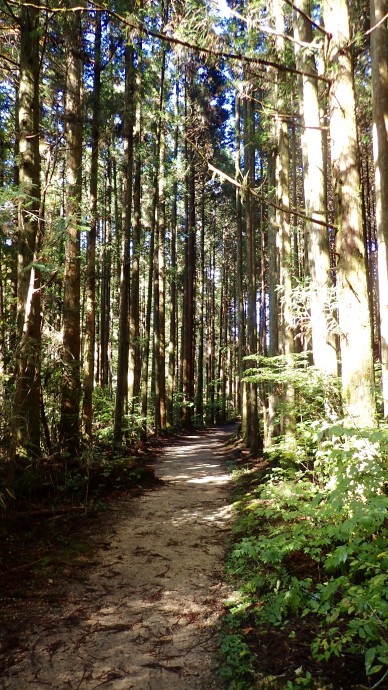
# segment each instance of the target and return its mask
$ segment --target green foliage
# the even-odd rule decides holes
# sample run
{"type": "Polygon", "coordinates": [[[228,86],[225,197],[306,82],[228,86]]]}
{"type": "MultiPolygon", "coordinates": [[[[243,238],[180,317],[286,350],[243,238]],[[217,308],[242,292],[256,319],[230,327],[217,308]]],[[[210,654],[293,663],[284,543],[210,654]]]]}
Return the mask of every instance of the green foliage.
{"type": "MultiPolygon", "coordinates": [[[[279,357],[254,374],[256,380],[269,380],[278,385],[290,380],[297,386],[301,415],[293,438],[280,438],[267,453],[269,468],[265,482],[258,485],[253,483],[237,504],[236,541],[229,558],[229,571],[239,581],[240,598],[231,607],[231,613],[237,617],[243,609],[256,626],[270,625],[283,630],[301,616],[316,630],[311,647],[312,658],[322,663],[347,654],[364,656],[365,675],[377,684],[388,669],[388,617],[387,484],[388,428],[364,429],[349,428],[335,413],[335,381],[332,386],[331,415],[325,419],[325,408],[329,393],[323,386],[323,380],[313,368],[293,366],[289,371],[279,357]]],[[[289,680],[287,688],[315,687],[307,676],[289,680]]]]}
{"type": "Polygon", "coordinates": [[[224,620],[224,630],[221,641],[220,650],[222,656],[220,672],[221,677],[228,690],[246,690],[251,686],[251,682],[254,672],[251,652],[242,632],[231,615],[224,620]]]}

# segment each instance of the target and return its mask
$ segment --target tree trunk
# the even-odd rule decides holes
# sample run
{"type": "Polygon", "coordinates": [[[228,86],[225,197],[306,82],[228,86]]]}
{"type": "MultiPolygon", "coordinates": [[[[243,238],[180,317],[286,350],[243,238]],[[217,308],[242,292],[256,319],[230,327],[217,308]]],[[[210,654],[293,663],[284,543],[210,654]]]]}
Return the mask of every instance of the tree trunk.
{"type": "MultiPolygon", "coordinates": [[[[255,229],[255,210],[254,197],[250,190],[254,187],[255,179],[254,114],[253,95],[250,87],[249,93],[244,105],[244,171],[248,186],[248,190],[245,204],[246,214],[246,246],[247,268],[247,355],[253,355],[257,354],[257,323],[256,300],[256,252],[255,229]]],[[[248,447],[255,453],[259,447],[258,411],[257,394],[257,385],[253,383],[247,383],[247,417],[246,440],[248,447]]],[[[248,362],[248,368],[253,364],[248,362]]]]}
{"type": "MultiPolygon", "coordinates": [[[[140,401],[141,356],[140,347],[140,266],[141,232],[141,196],[142,162],[141,144],[142,140],[142,104],[141,100],[142,88],[142,70],[141,66],[137,69],[136,90],[138,95],[136,107],[136,116],[134,142],[135,146],[133,217],[133,245],[131,275],[130,309],[129,324],[129,379],[128,383],[130,403],[132,414],[140,401]]],[[[139,60],[141,61],[142,47],[140,43],[138,50],[139,60]]]]}
{"type": "MultiPolygon", "coordinates": [[[[176,253],[177,231],[178,201],[178,187],[176,179],[174,179],[172,195],[171,228],[170,269],[170,315],[169,338],[168,386],[167,401],[167,425],[171,427],[174,425],[174,403],[176,359],[177,341],[176,335],[177,331],[176,319],[177,315],[177,296],[176,285],[177,281],[176,270],[176,253]]],[[[175,128],[174,141],[174,163],[177,164],[178,160],[179,127],[177,123],[175,128]]],[[[176,83],[175,100],[175,118],[179,113],[179,83],[178,79],[176,83]]]]}
{"type": "Polygon", "coordinates": [[[40,303],[40,276],[35,264],[39,247],[40,207],[39,100],[39,9],[30,7],[23,7],[21,11],[20,24],[20,69],[18,101],[19,157],[18,180],[22,188],[23,196],[19,209],[18,228],[17,323],[16,378],[13,415],[14,445],[11,456],[18,452],[29,455],[40,455],[40,350],[41,344],[40,303]]]}
{"type": "Polygon", "coordinates": [[[66,225],[67,233],[65,263],[63,321],[63,350],[64,370],[62,382],[61,414],[60,425],[60,440],[62,449],[71,456],[79,454],[80,434],[80,421],[79,416],[80,392],[80,236],[79,227],[81,212],[82,178],[82,130],[81,89],[82,73],[81,50],[82,45],[80,15],[76,12],[70,12],[68,17],[69,33],[69,45],[67,57],[66,95],[65,110],[66,162],[66,225]]]}
{"type": "Polygon", "coordinates": [[[373,143],[375,174],[376,216],[378,251],[378,278],[380,317],[381,358],[382,368],[383,414],[388,418],[388,229],[387,225],[388,211],[388,123],[387,119],[388,107],[388,34],[386,21],[379,23],[388,13],[388,0],[371,0],[371,28],[379,24],[371,33],[372,69],[373,138],[373,143]]]}
{"type": "MultiPolygon", "coordinates": [[[[194,324],[195,320],[194,300],[196,265],[196,201],[195,180],[196,176],[194,154],[192,147],[188,144],[187,158],[188,173],[186,177],[188,200],[186,223],[185,255],[184,295],[183,306],[183,330],[184,334],[183,351],[183,398],[182,421],[185,428],[190,428],[192,424],[194,397],[194,344],[195,330],[194,324]]],[[[190,94],[190,110],[193,106],[192,98],[190,94]]]]}
{"type": "MultiPolygon", "coordinates": [[[[330,304],[330,290],[332,286],[328,232],[313,222],[306,220],[305,235],[307,242],[307,272],[311,279],[311,319],[313,358],[314,364],[322,371],[333,376],[337,375],[337,358],[335,336],[329,330],[326,318],[329,314],[330,304]]],[[[325,168],[317,80],[313,77],[304,75],[301,79],[302,83],[301,99],[304,131],[302,136],[303,158],[303,178],[306,216],[326,221],[325,198],[325,168]]],[[[294,33],[296,39],[304,43],[312,43],[313,39],[311,23],[306,16],[310,16],[311,0],[296,0],[295,6],[305,14],[295,12],[294,33]]],[[[299,69],[315,76],[317,72],[313,53],[301,48],[296,50],[296,62],[299,69]]]]}
{"type": "Polygon", "coordinates": [[[373,354],[371,344],[371,322],[369,310],[362,222],[357,137],[355,115],[355,101],[352,68],[349,44],[350,38],[348,5],[346,0],[325,0],[324,7],[325,27],[332,35],[329,52],[332,81],[329,100],[330,111],[331,154],[336,227],[337,287],[341,356],[342,393],[345,414],[351,423],[363,426],[374,425],[376,409],[374,394],[373,354]]]}
{"type": "Polygon", "coordinates": [[[200,273],[199,296],[199,317],[198,340],[197,384],[196,405],[196,412],[200,423],[203,423],[204,379],[204,329],[205,307],[205,186],[203,182],[201,197],[201,223],[200,246],[200,273]]]}
{"type": "Polygon", "coordinates": [[[134,49],[127,44],[125,51],[125,82],[126,104],[124,120],[124,162],[123,219],[119,312],[119,334],[117,376],[114,421],[113,443],[116,449],[121,448],[123,439],[124,415],[128,389],[129,336],[128,324],[130,289],[130,255],[132,204],[133,168],[133,138],[134,116],[134,49]]]}
{"type": "Polygon", "coordinates": [[[106,176],[107,180],[106,195],[106,204],[105,208],[106,214],[104,226],[104,231],[102,253],[102,273],[100,301],[101,305],[100,326],[100,376],[99,378],[101,387],[105,388],[109,385],[110,375],[109,352],[109,342],[111,314],[111,291],[112,231],[111,219],[112,207],[112,156],[108,147],[106,176]]]}
{"type": "MultiPolygon", "coordinates": [[[[244,363],[243,359],[245,352],[245,323],[244,300],[244,283],[243,279],[244,271],[243,233],[242,222],[242,207],[241,192],[237,187],[235,199],[236,207],[236,228],[237,236],[236,240],[237,248],[236,287],[237,306],[238,314],[237,320],[238,328],[238,389],[237,402],[238,410],[241,415],[241,427],[246,430],[246,409],[243,408],[242,379],[244,368],[244,363]]],[[[241,125],[240,121],[241,107],[241,99],[239,93],[236,92],[235,101],[235,124],[236,142],[235,165],[235,174],[236,180],[241,181],[241,125]]]]}
{"type": "Polygon", "coordinates": [[[98,167],[100,124],[101,66],[101,12],[97,11],[95,18],[96,24],[95,28],[94,57],[92,131],[90,183],[91,213],[91,225],[87,236],[86,277],[85,357],[83,389],[83,424],[86,437],[90,442],[92,435],[94,374],[95,350],[96,287],[96,268],[95,264],[96,240],[98,217],[97,201],[98,187],[98,167]]]}

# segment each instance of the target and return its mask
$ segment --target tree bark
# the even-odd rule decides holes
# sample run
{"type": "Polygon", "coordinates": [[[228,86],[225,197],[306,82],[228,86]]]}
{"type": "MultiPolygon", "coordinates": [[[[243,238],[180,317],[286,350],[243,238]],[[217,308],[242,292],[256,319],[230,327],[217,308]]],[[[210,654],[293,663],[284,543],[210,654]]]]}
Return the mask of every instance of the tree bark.
{"type": "MultiPolygon", "coordinates": [[[[311,319],[313,358],[314,364],[323,372],[335,376],[338,372],[335,335],[328,329],[327,318],[330,308],[330,291],[332,287],[328,233],[313,222],[306,220],[305,235],[307,242],[307,272],[311,279],[310,289],[311,301],[311,319]]],[[[321,220],[327,220],[325,205],[325,170],[318,90],[318,83],[314,76],[301,76],[301,99],[304,131],[302,137],[303,159],[303,178],[306,215],[321,220]]],[[[294,33],[296,39],[306,44],[312,44],[313,39],[311,22],[307,18],[311,13],[311,0],[296,0],[295,6],[304,13],[295,12],[294,33]]],[[[313,53],[304,48],[295,48],[296,64],[300,70],[313,75],[317,72],[313,53]]]]}
{"type": "Polygon", "coordinates": [[[98,165],[100,132],[101,80],[101,14],[98,10],[95,17],[94,63],[93,86],[91,161],[90,179],[91,219],[90,227],[87,237],[86,264],[86,296],[85,339],[85,360],[83,390],[83,424],[86,437],[90,442],[92,437],[93,405],[94,374],[95,364],[95,330],[96,308],[96,241],[98,217],[97,199],[98,191],[98,165]]]}
{"type": "Polygon", "coordinates": [[[134,50],[132,46],[127,45],[125,51],[125,91],[126,97],[125,101],[124,132],[124,165],[123,216],[121,267],[120,284],[118,357],[113,440],[115,449],[120,449],[122,445],[124,428],[124,418],[125,406],[127,402],[128,384],[129,344],[129,326],[128,322],[129,312],[130,286],[130,252],[132,209],[133,165],[133,139],[134,117],[134,50]]]}
{"type": "Polygon", "coordinates": [[[134,176],[133,221],[133,244],[131,274],[130,310],[129,321],[129,380],[128,384],[131,409],[133,414],[140,401],[141,358],[140,337],[140,266],[141,232],[141,205],[142,161],[141,143],[142,139],[142,104],[141,100],[142,88],[142,78],[141,55],[142,47],[140,42],[138,49],[138,60],[140,64],[137,71],[136,84],[137,99],[136,106],[136,115],[134,141],[135,151],[134,176]]]}
{"type": "Polygon", "coordinates": [[[18,226],[17,315],[16,377],[13,415],[14,441],[13,456],[19,452],[29,455],[40,455],[40,358],[41,336],[40,311],[40,276],[36,265],[39,246],[40,206],[39,99],[39,9],[22,6],[20,20],[20,69],[18,101],[19,160],[18,178],[23,194],[19,209],[18,226]]]}
{"type": "MultiPolygon", "coordinates": [[[[183,398],[182,421],[184,427],[189,429],[192,425],[194,397],[194,349],[193,345],[195,334],[195,319],[194,300],[196,265],[196,190],[195,186],[196,178],[194,151],[192,147],[188,144],[187,153],[187,161],[188,173],[186,177],[188,200],[186,223],[185,254],[185,264],[183,312],[183,329],[184,333],[183,352],[183,398]]],[[[190,111],[193,109],[192,95],[188,93],[190,111]]]]}
{"type": "Polygon", "coordinates": [[[369,308],[363,235],[357,136],[355,116],[355,101],[351,58],[349,44],[350,36],[348,4],[346,0],[325,0],[324,7],[325,28],[332,36],[329,48],[329,65],[331,69],[332,82],[329,96],[331,151],[335,213],[335,223],[338,228],[336,237],[337,279],[337,292],[340,334],[342,390],[344,411],[350,423],[365,426],[374,425],[376,410],[374,390],[373,354],[371,344],[371,322],[369,308]]]}
{"type": "MultiPolygon", "coordinates": [[[[68,18],[69,42],[67,61],[65,116],[66,162],[66,227],[67,233],[65,263],[63,321],[63,350],[64,370],[62,382],[60,433],[61,448],[71,456],[78,454],[80,449],[80,282],[80,233],[79,228],[81,213],[82,181],[82,126],[81,93],[82,69],[81,50],[82,44],[80,15],[76,12],[70,12],[68,18]]],[[[71,0],[70,8],[76,4],[71,0]]]]}
{"type": "Polygon", "coordinates": [[[383,410],[384,417],[388,417],[388,229],[387,225],[388,211],[388,34],[386,21],[379,23],[388,13],[388,0],[370,0],[371,14],[372,90],[373,120],[373,143],[375,174],[376,217],[378,252],[378,278],[380,317],[381,358],[382,370],[383,410]]]}

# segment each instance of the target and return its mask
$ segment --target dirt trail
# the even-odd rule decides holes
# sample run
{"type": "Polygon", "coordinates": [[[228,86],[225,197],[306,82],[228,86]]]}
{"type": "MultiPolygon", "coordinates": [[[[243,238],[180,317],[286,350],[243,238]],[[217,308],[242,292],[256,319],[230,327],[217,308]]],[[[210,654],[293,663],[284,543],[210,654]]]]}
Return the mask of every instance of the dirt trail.
{"type": "Polygon", "coordinates": [[[163,456],[156,464],[156,474],[163,483],[143,495],[112,505],[117,514],[104,538],[107,547],[99,552],[95,570],[72,584],[62,606],[43,613],[42,622],[27,632],[23,651],[0,682],[2,690],[97,690],[219,690],[214,668],[217,643],[217,627],[227,592],[223,571],[223,560],[230,524],[230,487],[225,462],[229,454],[223,444],[234,429],[227,427],[188,435],[164,451],[163,456]]]}

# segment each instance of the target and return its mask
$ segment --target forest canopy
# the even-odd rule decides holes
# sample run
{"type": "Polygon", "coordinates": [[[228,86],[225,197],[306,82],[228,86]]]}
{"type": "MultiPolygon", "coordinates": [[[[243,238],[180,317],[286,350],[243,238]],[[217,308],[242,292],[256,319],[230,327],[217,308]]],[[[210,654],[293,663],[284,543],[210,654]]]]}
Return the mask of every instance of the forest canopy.
{"type": "MultiPolygon", "coordinates": [[[[316,657],[326,660],[347,650],[365,656],[366,672],[378,688],[387,676],[386,601],[384,590],[388,389],[388,79],[387,0],[251,0],[221,3],[198,0],[109,0],[105,4],[71,0],[0,0],[0,504],[5,512],[14,501],[35,500],[44,494],[57,503],[73,499],[80,485],[88,498],[91,467],[110,477],[125,470],[129,449],[172,430],[241,420],[241,438],[253,458],[263,451],[272,473],[242,509],[245,535],[232,556],[237,571],[248,579],[247,590],[266,601],[256,620],[278,624],[301,611],[323,621],[313,644],[316,657]],[[325,583],[284,575],[289,554],[304,553],[328,575],[325,583]],[[264,504],[270,530],[258,538],[253,525],[262,516],[264,504]],[[265,571],[256,572],[259,552],[265,571]]],[[[232,620],[250,608],[246,600],[232,620]]],[[[231,671],[240,690],[238,666],[231,671]]]]}
{"type": "Polygon", "coordinates": [[[239,5],[188,3],[28,3],[11,0],[1,3],[1,116],[0,171],[1,216],[0,349],[3,453],[10,480],[20,460],[64,453],[76,458],[93,438],[109,442],[117,450],[127,441],[181,425],[212,423],[241,415],[243,437],[253,451],[295,428],[295,386],[264,383],[256,357],[285,357],[292,368],[294,355],[305,352],[303,367],[315,367],[323,377],[341,378],[338,414],[354,426],[373,426],[387,414],[387,274],[385,214],[386,158],[385,3],[333,2],[250,2],[239,5]]]}

